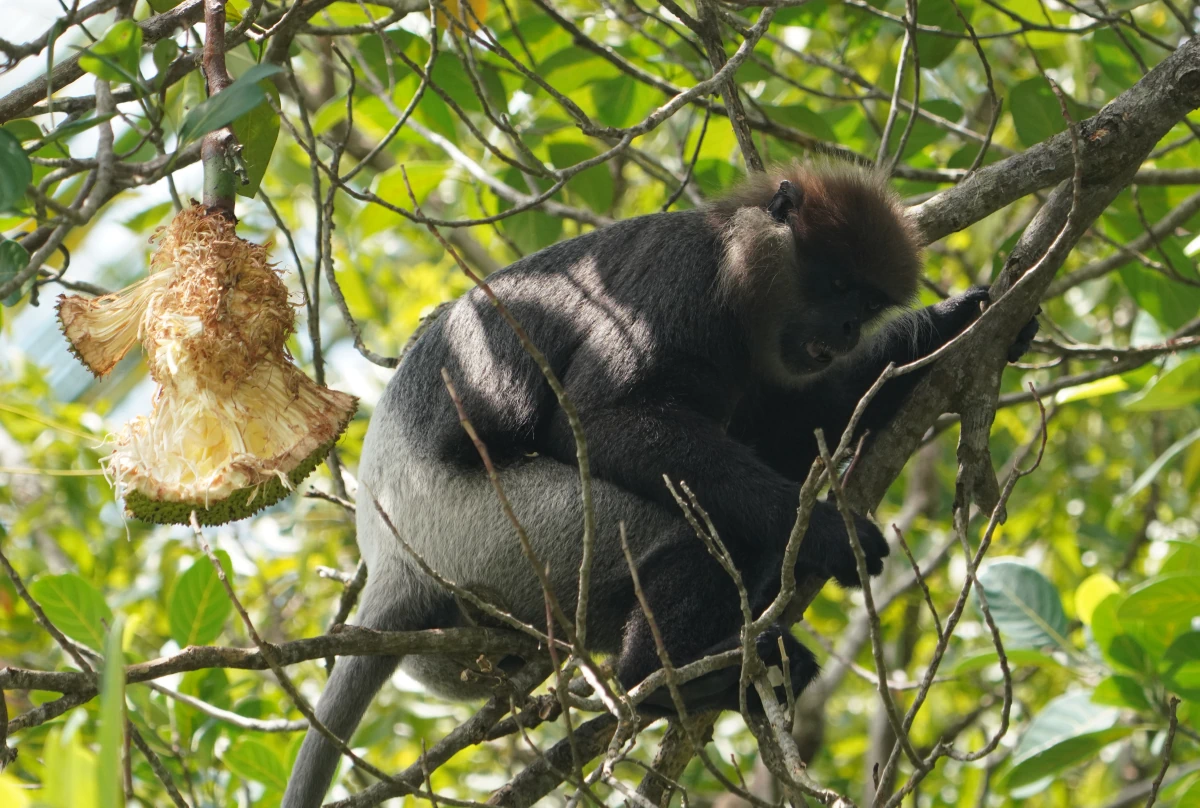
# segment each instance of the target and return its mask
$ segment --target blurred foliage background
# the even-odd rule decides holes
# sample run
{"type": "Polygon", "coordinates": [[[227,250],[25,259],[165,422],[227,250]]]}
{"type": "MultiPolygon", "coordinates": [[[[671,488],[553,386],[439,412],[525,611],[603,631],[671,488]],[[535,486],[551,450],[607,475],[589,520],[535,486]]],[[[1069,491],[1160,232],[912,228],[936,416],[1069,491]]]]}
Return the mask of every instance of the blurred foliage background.
{"type": "MultiPolygon", "coordinates": [[[[236,77],[263,60],[286,65],[256,108],[239,119],[250,185],[238,208],[242,237],[273,244],[303,318],[288,348],[309,373],[363,402],[338,450],[350,495],[366,423],[395,358],[422,316],[470,284],[412,213],[401,167],[425,213],[461,226],[443,231],[481,273],[605,221],[701,203],[744,173],[736,137],[715,96],[694,98],[616,150],[622,132],[713,72],[705,47],[672,7],[643,0],[476,0],[443,12],[431,61],[429,8],[417,2],[229,2],[230,69],[236,77]],[[526,211],[557,178],[520,167],[566,169],[606,153],[526,211]]],[[[943,759],[904,800],[905,806],[1117,806],[1145,804],[1169,752],[1158,805],[1200,806],[1200,356],[1161,345],[1200,332],[1199,118],[1179,124],[1070,258],[1044,303],[1039,350],[1006,374],[991,444],[998,466],[1006,467],[1041,427],[1027,384],[1045,391],[1049,438],[1040,467],[1018,484],[981,575],[1013,668],[1011,719],[995,751],[974,762],[943,759]]],[[[205,95],[196,57],[202,34],[196,0],[72,3],[7,4],[3,51],[0,284],[13,279],[60,225],[62,242],[0,310],[0,548],[51,620],[73,641],[126,664],[171,655],[188,644],[251,645],[189,530],[128,522],[99,466],[106,435],[151,405],[144,360],[133,354],[100,381],[75,361],[58,331],[51,299],[62,290],[114,291],[146,274],[150,237],[188,198],[201,196],[197,143],[180,130],[205,95]],[[12,98],[84,49],[83,76],[28,101],[12,98]],[[109,128],[117,167],[105,198],[79,208],[96,183],[94,155],[109,128]],[[115,108],[96,113],[95,83],[111,80],[115,108]]],[[[919,114],[910,127],[912,64],[897,83],[906,34],[903,0],[813,1],[782,6],[735,76],[759,152],[768,163],[828,154],[894,161],[894,186],[912,204],[954,184],[980,159],[986,166],[1067,128],[1049,78],[1062,88],[1072,118],[1090,117],[1196,32],[1198,4],[1184,0],[923,0],[918,4],[919,114]]],[[[277,804],[299,741],[296,710],[268,673],[210,668],[126,688],[126,714],[192,806],[277,804]]],[[[355,571],[353,517],[338,504],[297,494],[249,520],[207,531],[265,639],[274,643],[324,632],[344,586],[320,570],[355,571]]],[[[861,597],[827,586],[796,631],[813,638],[827,675],[802,707],[796,733],[815,781],[869,805],[893,740],[875,691],[861,597]]],[[[163,806],[171,801],[145,753],[119,748],[120,691],[111,692],[7,737],[19,754],[0,776],[0,804],[13,807],[118,805],[117,775],[131,803],[163,806]]],[[[918,452],[877,513],[881,524],[897,523],[926,568],[931,601],[944,618],[962,590],[967,561],[951,530],[956,428],[951,424],[918,452]]],[[[973,596],[910,735],[919,750],[943,741],[976,750],[1000,729],[1004,676],[973,596]]],[[[398,771],[472,713],[472,706],[437,701],[399,674],[376,701],[353,744],[381,768],[398,771]]],[[[1035,194],[929,246],[923,304],[993,278],[1040,202],[1035,194]]],[[[881,612],[884,648],[901,708],[930,662],[938,632],[919,588],[894,595],[881,612]]],[[[480,801],[535,758],[519,737],[467,749],[431,774],[431,787],[445,797],[480,801]]],[[[36,621],[10,576],[0,576],[0,665],[48,672],[78,667],[36,621]]],[[[765,800],[779,798],[739,715],[716,723],[711,757],[765,800]]],[[[743,805],[694,759],[679,778],[691,805],[743,805]]],[[[762,4],[711,4],[731,57],[762,4]]],[[[5,684],[7,715],[11,720],[60,696],[5,684]]],[[[325,670],[317,660],[291,668],[306,697],[317,699],[325,670]]],[[[644,732],[630,757],[651,762],[662,722],[644,732]]],[[[324,466],[302,489],[340,490],[324,466]]],[[[531,733],[541,747],[564,737],[558,722],[531,733]]],[[[330,796],[345,795],[368,781],[350,772],[330,796]]],[[[635,785],[645,771],[627,761],[615,773],[635,785]]],[[[895,554],[877,592],[907,565],[895,554]]],[[[596,793],[613,804],[628,798],[611,788],[596,793]]],[[[562,805],[572,789],[545,798],[562,805]]]]}

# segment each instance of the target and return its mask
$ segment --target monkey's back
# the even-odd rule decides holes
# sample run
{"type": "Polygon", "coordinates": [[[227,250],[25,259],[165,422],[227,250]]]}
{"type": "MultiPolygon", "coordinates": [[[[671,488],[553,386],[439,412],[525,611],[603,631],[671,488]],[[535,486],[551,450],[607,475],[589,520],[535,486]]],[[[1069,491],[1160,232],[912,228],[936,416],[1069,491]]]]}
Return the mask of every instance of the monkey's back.
{"type": "MultiPolygon", "coordinates": [[[[423,623],[447,624],[446,590],[419,571],[411,555],[383,524],[369,498],[373,493],[415,553],[443,576],[483,594],[513,593],[502,606],[520,619],[543,624],[544,608],[540,587],[457,415],[440,373],[445,367],[469,417],[500,470],[503,488],[543,563],[549,565],[556,594],[566,609],[574,609],[583,524],[578,469],[543,456],[531,457],[541,423],[558,405],[542,373],[482,291],[474,288],[453,305],[414,343],[382,396],[371,421],[360,466],[359,544],[374,585],[404,591],[408,609],[423,623]]],[[[700,210],[631,219],[560,243],[522,259],[487,279],[491,289],[528,333],[577,403],[626,394],[699,328],[712,327],[711,292],[717,269],[717,237],[700,210]]],[[[657,535],[679,529],[679,516],[607,482],[592,480],[598,535],[592,605],[602,612],[606,601],[627,602],[628,572],[616,533],[623,520],[636,558],[648,551],[657,535]]],[[[593,648],[616,651],[619,626],[607,625],[593,634],[593,648]]]]}

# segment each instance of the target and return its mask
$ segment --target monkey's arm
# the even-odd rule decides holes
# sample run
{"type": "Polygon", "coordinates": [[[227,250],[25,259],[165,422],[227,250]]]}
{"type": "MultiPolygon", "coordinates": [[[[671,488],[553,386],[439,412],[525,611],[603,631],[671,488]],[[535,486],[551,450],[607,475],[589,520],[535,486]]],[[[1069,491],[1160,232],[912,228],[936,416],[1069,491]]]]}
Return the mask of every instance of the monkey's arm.
{"type": "MultiPolygon", "coordinates": [[[[840,438],[859,402],[890,362],[901,366],[926,356],[941,348],[979,317],[981,303],[988,300],[987,287],[974,287],[966,292],[926,308],[908,313],[887,325],[865,348],[816,377],[803,390],[765,389],[739,413],[729,431],[752,446],[770,466],[791,479],[802,479],[818,453],[812,430],[820,426],[831,448],[840,438]]],[[[892,379],[875,395],[858,424],[858,434],[885,429],[898,408],[927,370],[923,369],[892,379]]],[[[1008,361],[1015,361],[1026,351],[1038,328],[1036,319],[1027,324],[1009,350],[1008,361]]]]}

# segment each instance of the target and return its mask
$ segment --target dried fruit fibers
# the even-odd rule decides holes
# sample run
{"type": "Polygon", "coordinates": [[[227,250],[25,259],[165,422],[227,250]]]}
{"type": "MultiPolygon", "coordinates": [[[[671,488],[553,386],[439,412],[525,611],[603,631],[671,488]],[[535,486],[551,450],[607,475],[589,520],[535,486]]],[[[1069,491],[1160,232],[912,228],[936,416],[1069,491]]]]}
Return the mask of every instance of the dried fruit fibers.
{"type": "Polygon", "coordinates": [[[151,415],[134,418],[117,434],[107,466],[131,516],[158,523],[187,523],[194,509],[201,524],[218,524],[243,518],[281,499],[317,466],[345,428],[357,407],[355,397],[317,385],[293,365],[284,344],[295,328],[295,312],[279,274],[268,261],[266,247],[240,239],[226,217],[193,204],[157,234],[158,244],[147,278],[119,292],[94,299],[60,296],[57,313],[75,355],[97,376],[108,374],[138,339],[142,342],[156,387],[151,415]]]}

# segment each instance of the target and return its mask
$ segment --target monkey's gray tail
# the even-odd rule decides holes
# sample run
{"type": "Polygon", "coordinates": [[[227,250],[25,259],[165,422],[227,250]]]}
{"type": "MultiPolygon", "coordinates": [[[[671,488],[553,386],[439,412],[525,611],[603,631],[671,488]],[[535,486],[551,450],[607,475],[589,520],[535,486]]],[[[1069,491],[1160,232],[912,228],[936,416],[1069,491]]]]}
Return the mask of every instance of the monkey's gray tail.
{"type": "MultiPolygon", "coordinates": [[[[341,739],[348,740],[376,694],[393,673],[400,661],[400,657],[355,656],[339,658],[316,709],[317,718],[341,739]]],[[[282,803],[282,808],[319,808],[339,763],[340,752],[315,729],[309,728],[292,771],[282,803]]]]}

